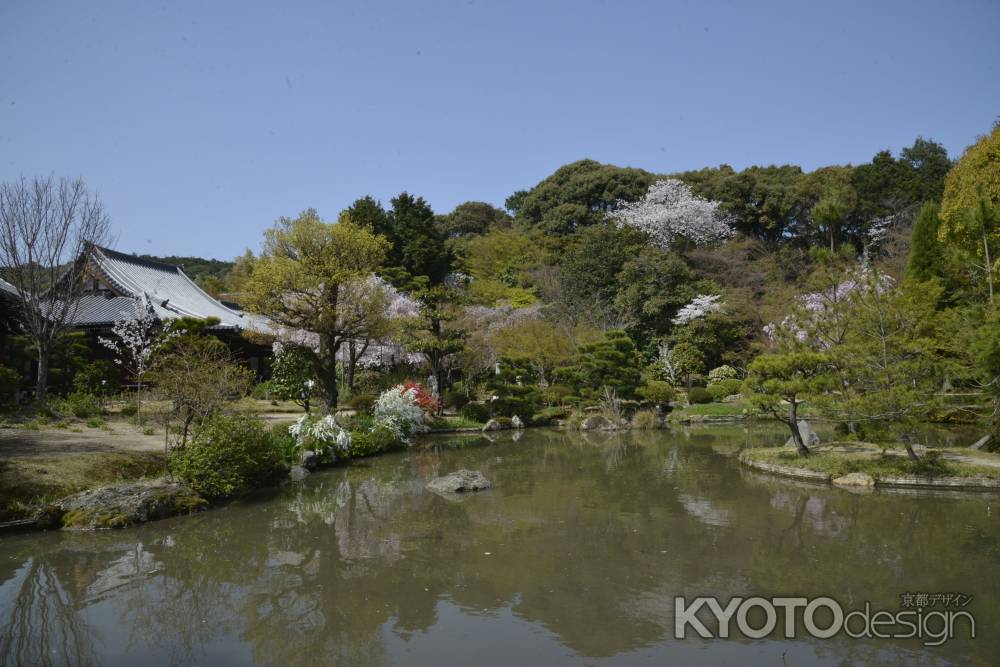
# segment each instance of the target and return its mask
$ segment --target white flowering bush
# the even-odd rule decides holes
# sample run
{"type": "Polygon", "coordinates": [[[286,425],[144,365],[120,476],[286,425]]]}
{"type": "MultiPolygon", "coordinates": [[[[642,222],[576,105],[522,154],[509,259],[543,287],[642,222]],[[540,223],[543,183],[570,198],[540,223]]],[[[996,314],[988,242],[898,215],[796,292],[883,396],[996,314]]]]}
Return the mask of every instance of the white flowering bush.
{"type": "Polygon", "coordinates": [[[717,295],[702,294],[697,296],[689,303],[682,307],[672,321],[674,325],[679,326],[704,317],[710,313],[717,312],[721,312],[724,308],[724,304],[719,301],[721,297],[717,295]]]}
{"type": "Polygon", "coordinates": [[[373,413],[376,425],[382,425],[388,429],[400,440],[404,442],[409,442],[411,438],[422,427],[424,416],[423,410],[418,403],[418,391],[413,388],[407,388],[402,385],[397,385],[381,394],[374,404],[373,413]]]}
{"type": "Polygon", "coordinates": [[[288,429],[295,442],[297,451],[313,450],[322,459],[332,460],[340,456],[346,456],[351,450],[351,435],[349,431],[338,424],[332,415],[328,415],[318,418],[308,415],[303,415],[293,424],[288,429]]]}
{"type": "Polygon", "coordinates": [[[740,376],[738,370],[729,365],[723,365],[709,370],[708,377],[710,383],[720,382],[726,380],[732,380],[739,379],[740,376]]]}

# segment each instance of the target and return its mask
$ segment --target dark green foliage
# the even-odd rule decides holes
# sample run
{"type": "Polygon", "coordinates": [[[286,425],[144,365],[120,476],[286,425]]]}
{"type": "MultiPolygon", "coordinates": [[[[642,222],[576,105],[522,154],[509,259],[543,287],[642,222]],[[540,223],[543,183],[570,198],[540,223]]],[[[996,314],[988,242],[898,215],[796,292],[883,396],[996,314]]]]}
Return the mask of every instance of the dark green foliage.
{"type": "Polygon", "coordinates": [[[922,282],[941,276],[942,263],[944,258],[941,244],[938,237],[940,227],[939,208],[937,204],[929,202],[922,207],[912,232],[910,254],[907,269],[907,277],[922,282]]]}
{"type": "Polygon", "coordinates": [[[277,481],[287,470],[280,441],[274,439],[262,419],[250,414],[214,415],[186,446],[174,452],[170,461],[170,471],[203,497],[214,499],[236,496],[277,481]]]}
{"type": "Polygon", "coordinates": [[[512,223],[511,217],[504,211],[484,202],[469,201],[458,205],[451,213],[438,217],[437,223],[441,231],[446,237],[453,238],[469,235],[483,235],[496,228],[509,228],[512,223]]]}
{"type": "Polygon", "coordinates": [[[528,422],[529,425],[536,426],[541,426],[548,425],[557,420],[567,419],[572,412],[572,408],[568,406],[551,406],[543,409],[532,415],[528,422]]]}
{"type": "Polygon", "coordinates": [[[8,407],[16,404],[17,402],[20,383],[20,376],[16,371],[0,364],[0,407],[8,407]]]}
{"type": "Polygon", "coordinates": [[[698,404],[705,404],[713,402],[713,396],[707,389],[700,387],[694,387],[689,389],[687,393],[688,402],[693,405],[698,404]]]}
{"type": "Polygon", "coordinates": [[[606,212],[613,209],[619,200],[634,201],[642,197],[656,178],[654,174],[638,169],[601,164],[593,160],[581,160],[561,167],[522,196],[517,194],[507,200],[507,208],[516,212],[516,220],[527,227],[541,231],[549,238],[569,235],[580,229],[602,222],[606,212]]]}
{"type": "Polygon", "coordinates": [[[213,287],[223,285],[235,262],[189,256],[168,256],[138,255],[139,258],[182,267],[186,275],[204,288],[213,287]]]}
{"type": "Polygon", "coordinates": [[[636,388],[641,384],[640,359],[634,344],[628,334],[622,331],[613,330],[605,333],[602,339],[595,343],[582,346],[571,364],[559,370],[560,380],[578,388],[582,397],[596,398],[600,396],[604,387],[613,390],[619,399],[630,399],[635,397],[636,388]]]}
{"type": "Polygon", "coordinates": [[[429,204],[422,198],[404,192],[391,200],[391,208],[388,212],[385,227],[381,229],[376,226],[375,231],[385,236],[392,244],[387,261],[386,277],[397,286],[411,289],[417,285],[415,278],[426,277],[430,285],[441,284],[451,268],[453,257],[445,241],[445,235],[435,224],[435,215],[429,204]]]}
{"type": "Polygon", "coordinates": [[[463,391],[458,391],[453,389],[445,392],[443,396],[443,401],[445,406],[457,409],[461,409],[470,400],[467,394],[463,391]]]}
{"type": "Polygon", "coordinates": [[[461,416],[466,419],[477,422],[484,423],[491,417],[491,411],[489,406],[483,403],[475,402],[470,402],[463,406],[460,411],[461,416]]]}
{"type": "Polygon", "coordinates": [[[370,413],[374,404],[378,397],[373,394],[354,394],[348,401],[348,407],[359,413],[370,413]]]}
{"type": "MultiPolygon", "coordinates": [[[[77,373],[88,364],[92,353],[87,343],[87,336],[82,332],[72,332],[63,335],[56,343],[51,353],[48,381],[48,390],[50,394],[64,395],[74,390],[74,379],[77,373]]],[[[34,360],[37,356],[31,339],[24,334],[10,337],[12,360],[15,366],[21,366],[34,360]]],[[[26,378],[33,386],[35,381],[26,378]]]]}
{"type": "Polygon", "coordinates": [[[393,432],[383,425],[376,424],[370,430],[356,431],[352,432],[352,439],[350,453],[350,458],[362,458],[398,448],[401,444],[393,432]]]}
{"type": "Polygon", "coordinates": [[[122,372],[120,366],[110,361],[102,359],[98,359],[82,365],[76,372],[73,381],[74,390],[105,396],[117,394],[121,390],[122,380],[122,372]]]}
{"type": "Polygon", "coordinates": [[[600,223],[588,227],[573,236],[562,258],[560,265],[562,281],[569,296],[583,308],[591,308],[595,302],[611,305],[620,289],[619,277],[624,265],[648,246],[648,242],[640,232],[631,228],[620,228],[610,223],[600,223]]]}
{"type": "Polygon", "coordinates": [[[255,385],[250,392],[250,397],[256,400],[270,400],[278,398],[277,389],[273,380],[266,380],[255,385]]]}
{"type": "Polygon", "coordinates": [[[274,397],[284,400],[292,400],[303,406],[308,412],[314,391],[308,382],[313,381],[315,387],[318,359],[316,353],[310,348],[303,346],[289,344],[282,347],[281,352],[274,357],[272,367],[272,377],[269,387],[274,397]]]}
{"type": "Polygon", "coordinates": [[[77,418],[84,419],[100,415],[102,411],[100,402],[96,396],[88,392],[80,391],[74,391],[66,396],[61,403],[62,410],[70,413],[77,418]]]}

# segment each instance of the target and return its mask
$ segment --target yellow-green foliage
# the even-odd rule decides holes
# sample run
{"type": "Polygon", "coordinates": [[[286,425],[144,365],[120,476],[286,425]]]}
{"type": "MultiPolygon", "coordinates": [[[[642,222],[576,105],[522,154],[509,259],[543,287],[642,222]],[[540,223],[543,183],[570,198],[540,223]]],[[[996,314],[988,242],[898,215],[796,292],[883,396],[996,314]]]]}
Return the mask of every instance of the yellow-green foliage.
{"type": "Polygon", "coordinates": [[[661,424],[661,420],[659,416],[655,411],[649,410],[639,410],[634,416],[632,420],[632,426],[637,429],[644,430],[649,430],[659,428],[661,424]]]}
{"type": "Polygon", "coordinates": [[[952,236],[962,236],[966,212],[975,206],[980,194],[995,202],[1000,201],[1000,122],[994,126],[990,134],[984,136],[976,143],[968,148],[962,157],[946,176],[940,215],[942,222],[940,233],[942,240],[952,236]]]}

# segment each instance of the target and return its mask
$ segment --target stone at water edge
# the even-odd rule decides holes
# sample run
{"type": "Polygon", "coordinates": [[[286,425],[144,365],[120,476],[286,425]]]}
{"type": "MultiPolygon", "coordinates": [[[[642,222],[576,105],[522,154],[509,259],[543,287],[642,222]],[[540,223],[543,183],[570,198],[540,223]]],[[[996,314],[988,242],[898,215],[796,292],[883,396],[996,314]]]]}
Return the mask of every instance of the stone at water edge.
{"type": "Polygon", "coordinates": [[[289,477],[294,481],[300,481],[309,475],[310,475],[310,471],[306,467],[299,465],[295,465],[297,466],[292,466],[289,472],[289,477]]]}
{"type": "Polygon", "coordinates": [[[492,431],[507,430],[511,426],[506,425],[497,419],[491,417],[486,423],[483,427],[481,431],[492,431]]]}
{"type": "MultiPolygon", "coordinates": [[[[819,436],[814,432],[809,424],[806,420],[799,420],[797,424],[799,433],[802,440],[807,447],[811,447],[819,444],[820,442],[819,436]]],[[[794,440],[790,435],[785,444],[786,447],[796,447],[794,440]]]]}
{"type": "Polygon", "coordinates": [[[462,469],[441,477],[432,480],[425,486],[428,490],[440,493],[458,493],[483,490],[492,488],[492,484],[481,472],[462,469]]]}
{"type": "Polygon", "coordinates": [[[511,419],[511,424],[512,428],[517,429],[521,429],[525,428],[525,426],[521,419],[515,414],[511,419]]]}
{"type": "Polygon", "coordinates": [[[319,459],[318,454],[311,450],[303,450],[301,457],[301,466],[308,471],[313,471],[318,467],[319,459]]]}
{"type": "Polygon", "coordinates": [[[76,529],[96,529],[117,528],[199,510],[207,506],[207,502],[189,488],[181,484],[164,480],[145,480],[109,486],[85,491],[66,497],[46,509],[45,519],[56,525],[76,529]]]}
{"type": "Polygon", "coordinates": [[[580,425],[580,430],[608,430],[616,428],[613,423],[602,415],[593,415],[583,420],[583,421],[580,425]]]}
{"type": "Polygon", "coordinates": [[[873,477],[865,473],[857,472],[853,472],[832,480],[833,485],[860,487],[875,487],[875,481],[873,477]]]}

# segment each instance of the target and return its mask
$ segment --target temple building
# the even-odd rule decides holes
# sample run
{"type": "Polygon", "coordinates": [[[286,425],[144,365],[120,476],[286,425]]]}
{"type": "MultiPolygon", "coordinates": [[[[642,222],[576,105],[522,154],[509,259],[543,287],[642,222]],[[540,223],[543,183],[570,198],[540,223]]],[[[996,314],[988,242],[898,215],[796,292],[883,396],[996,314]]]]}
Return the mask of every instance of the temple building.
{"type": "Polygon", "coordinates": [[[137,303],[143,304],[147,296],[157,317],[164,322],[186,317],[201,319],[215,318],[219,322],[208,329],[228,345],[236,358],[247,364],[260,378],[267,374],[270,346],[253,335],[273,333],[269,321],[265,318],[238,310],[224,304],[207,293],[185,274],[181,267],[141,258],[94,245],[87,245],[84,255],[78,261],[84,262],[84,291],[72,319],[75,327],[88,333],[95,343],[98,336],[108,336],[115,322],[135,316],[137,303]]]}

